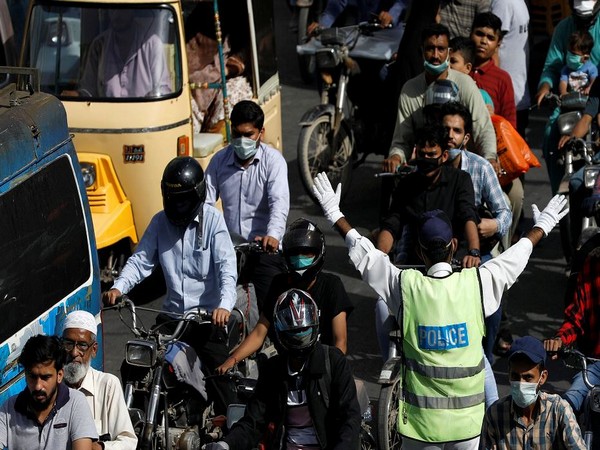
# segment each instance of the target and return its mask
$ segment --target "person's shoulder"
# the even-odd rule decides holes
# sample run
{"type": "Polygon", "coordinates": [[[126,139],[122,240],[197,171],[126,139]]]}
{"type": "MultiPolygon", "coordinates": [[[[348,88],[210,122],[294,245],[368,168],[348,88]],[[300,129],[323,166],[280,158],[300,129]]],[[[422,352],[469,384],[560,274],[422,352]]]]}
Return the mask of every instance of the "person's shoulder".
{"type": "Polygon", "coordinates": [[[70,404],[73,409],[81,408],[83,404],[88,409],[86,398],[84,394],[78,390],[68,387],[67,386],[69,399],[66,404],[70,404]]]}
{"type": "Polygon", "coordinates": [[[462,91],[475,91],[479,96],[479,90],[475,82],[471,77],[471,76],[455,70],[449,68],[448,73],[448,79],[454,82],[458,85],[459,89],[459,96],[462,91]]]}
{"type": "Polygon", "coordinates": [[[401,98],[412,97],[417,93],[424,93],[425,87],[426,89],[426,84],[424,72],[423,72],[414,77],[406,81],[402,88],[401,93],[401,98]]]}
{"type": "Polygon", "coordinates": [[[231,145],[227,145],[216,152],[211,159],[207,167],[213,167],[217,166],[227,159],[232,157],[233,153],[233,148],[231,145]]]}
{"type": "Polygon", "coordinates": [[[510,408],[512,398],[509,394],[508,396],[502,397],[497,400],[491,405],[489,407],[486,412],[486,416],[490,417],[494,419],[500,416],[504,410],[510,408]]]}
{"type": "Polygon", "coordinates": [[[90,367],[90,371],[92,371],[92,373],[99,381],[108,385],[119,385],[120,387],[120,382],[119,378],[115,375],[108,372],[104,372],[90,367]]]}
{"type": "Polygon", "coordinates": [[[317,275],[317,280],[322,282],[325,283],[338,284],[342,283],[341,279],[338,275],[328,272],[322,271],[317,275]]]}
{"type": "Polygon", "coordinates": [[[570,404],[558,394],[549,393],[544,391],[540,391],[540,400],[545,403],[547,407],[556,408],[562,410],[567,409],[572,412],[570,404]]]}
{"type": "Polygon", "coordinates": [[[266,161],[273,162],[271,161],[278,162],[284,162],[285,164],[285,159],[281,151],[272,146],[268,144],[263,142],[260,147],[262,154],[266,161]]]}

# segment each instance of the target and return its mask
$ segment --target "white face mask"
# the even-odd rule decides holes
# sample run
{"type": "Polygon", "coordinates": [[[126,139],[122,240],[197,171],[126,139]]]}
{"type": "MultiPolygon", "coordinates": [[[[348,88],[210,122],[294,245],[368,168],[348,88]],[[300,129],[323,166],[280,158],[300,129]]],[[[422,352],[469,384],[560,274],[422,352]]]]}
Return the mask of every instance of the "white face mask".
{"type": "Polygon", "coordinates": [[[523,382],[515,381],[511,381],[511,396],[516,405],[522,408],[524,408],[534,403],[537,399],[539,394],[538,389],[538,383],[523,382]]]}
{"type": "Polygon", "coordinates": [[[574,0],[574,10],[577,15],[582,17],[589,16],[593,13],[594,5],[595,7],[596,0],[574,0]]]}

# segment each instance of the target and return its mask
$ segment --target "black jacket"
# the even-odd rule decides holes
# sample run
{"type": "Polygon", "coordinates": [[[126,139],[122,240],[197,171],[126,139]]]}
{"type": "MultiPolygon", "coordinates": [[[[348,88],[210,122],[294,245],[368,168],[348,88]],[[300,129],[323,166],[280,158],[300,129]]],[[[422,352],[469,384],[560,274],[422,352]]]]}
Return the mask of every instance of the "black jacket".
{"type": "MultiPolygon", "coordinates": [[[[361,414],[356,395],[355,383],[348,362],[340,350],[334,347],[329,347],[329,354],[331,369],[331,383],[328,395],[329,399],[329,409],[326,405],[319,381],[326,373],[324,345],[318,343],[309,357],[307,369],[309,378],[307,389],[308,403],[311,416],[322,449],[336,449],[343,450],[359,448],[359,438],[361,414]]],[[[244,417],[234,425],[224,440],[232,449],[241,450],[254,448],[264,434],[270,422],[275,424],[275,431],[271,442],[275,443],[272,448],[277,449],[284,448],[285,431],[284,427],[287,404],[287,359],[277,354],[262,366],[254,394],[247,404],[244,417]]]]}

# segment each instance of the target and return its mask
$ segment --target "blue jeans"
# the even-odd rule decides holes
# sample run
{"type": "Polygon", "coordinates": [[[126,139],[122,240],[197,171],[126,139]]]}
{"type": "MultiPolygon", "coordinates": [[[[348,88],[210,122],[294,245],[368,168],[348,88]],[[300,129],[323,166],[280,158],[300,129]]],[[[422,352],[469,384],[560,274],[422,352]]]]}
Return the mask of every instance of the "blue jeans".
{"type": "MultiPolygon", "coordinates": [[[[576,413],[580,413],[589,390],[584,383],[582,373],[578,372],[573,378],[571,386],[563,396],[569,403],[576,413]]],[[[600,361],[592,365],[588,366],[587,371],[589,381],[594,385],[600,385],[600,361]]]]}

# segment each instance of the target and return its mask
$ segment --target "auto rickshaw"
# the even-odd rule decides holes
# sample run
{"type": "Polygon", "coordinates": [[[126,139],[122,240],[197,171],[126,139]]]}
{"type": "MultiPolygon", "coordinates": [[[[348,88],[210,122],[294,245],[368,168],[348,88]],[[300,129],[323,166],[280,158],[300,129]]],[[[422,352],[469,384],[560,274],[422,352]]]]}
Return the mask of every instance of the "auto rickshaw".
{"type": "Polygon", "coordinates": [[[41,76],[41,90],[56,96],[63,102],[86,184],[100,257],[103,283],[111,283],[152,218],[162,207],[160,181],[165,165],[177,155],[194,155],[205,169],[213,154],[227,143],[228,104],[244,98],[252,98],[260,104],[265,112],[266,142],[281,149],[281,103],[274,43],[273,4],[262,0],[228,0],[226,10],[219,11],[217,0],[183,3],[178,0],[127,0],[123,1],[89,0],[31,0],[20,59],[21,65],[39,68],[41,76]]]}

